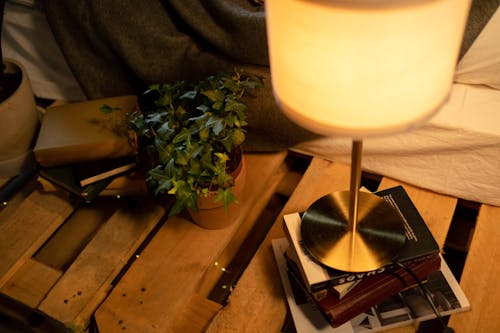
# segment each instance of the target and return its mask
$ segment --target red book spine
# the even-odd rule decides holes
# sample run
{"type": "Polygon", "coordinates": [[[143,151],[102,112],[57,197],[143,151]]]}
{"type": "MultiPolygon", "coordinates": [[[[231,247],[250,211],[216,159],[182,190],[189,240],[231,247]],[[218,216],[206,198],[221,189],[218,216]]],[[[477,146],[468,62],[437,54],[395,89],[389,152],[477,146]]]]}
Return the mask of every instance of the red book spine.
{"type": "MultiPolygon", "coordinates": [[[[359,314],[367,310],[371,307],[392,296],[408,287],[413,286],[417,283],[411,275],[404,268],[398,268],[390,272],[381,273],[364,279],[359,283],[347,294],[343,298],[339,299],[328,289],[313,294],[319,308],[326,316],[332,326],[336,327],[352,319],[359,314]]],[[[413,263],[406,266],[422,281],[432,272],[439,270],[441,259],[438,255],[428,260],[413,263]]]]}

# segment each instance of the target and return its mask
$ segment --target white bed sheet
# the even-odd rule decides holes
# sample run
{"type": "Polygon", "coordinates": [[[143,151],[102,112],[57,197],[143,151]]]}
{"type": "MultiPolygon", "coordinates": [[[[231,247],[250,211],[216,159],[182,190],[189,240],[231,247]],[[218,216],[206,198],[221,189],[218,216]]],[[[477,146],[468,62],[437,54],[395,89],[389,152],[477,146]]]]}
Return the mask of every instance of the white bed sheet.
{"type": "MultiPolygon", "coordinates": [[[[364,140],[363,169],[397,179],[430,190],[460,198],[493,205],[500,206],[500,89],[500,44],[500,9],[496,12],[457,67],[455,82],[448,102],[429,123],[418,129],[402,134],[378,138],[371,138],[364,140]]],[[[331,137],[317,139],[299,144],[292,149],[299,152],[323,157],[330,160],[350,163],[351,139],[331,137]]]]}

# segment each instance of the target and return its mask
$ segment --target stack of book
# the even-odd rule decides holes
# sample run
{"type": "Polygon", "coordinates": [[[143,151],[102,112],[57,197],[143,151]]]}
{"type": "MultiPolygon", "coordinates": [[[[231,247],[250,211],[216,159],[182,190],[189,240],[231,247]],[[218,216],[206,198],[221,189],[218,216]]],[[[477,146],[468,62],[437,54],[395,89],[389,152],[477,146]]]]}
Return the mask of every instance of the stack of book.
{"type": "Polygon", "coordinates": [[[136,145],[134,136],[128,129],[125,122],[127,113],[131,112],[135,109],[137,100],[136,96],[122,96],[75,103],[62,104],[46,108],[34,149],[35,158],[39,166],[39,180],[43,190],[48,191],[63,189],[81,197],[86,201],[91,201],[98,195],[106,194],[113,195],[142,194],[147,193],[144,177],[136,171],[136,145]]]}
{"type": "Polygon", "coordinates": [[[325,266],[315,260],[303,245],[300,231],[301,213],[285,215],[283,223],[286,238],[274,240],[273,247],[290,308],[298,332],[355,332],[362,331],[371,332],[433,318],[434,312],[419,284],[424,283],[427,291],[436,302],[435,306],[445,315],[452,312],[463,311],[470,307],[469,303],[440,254],[439,247],[418,211],[405,191],[403,187],[399,186],[376,193],[389,202],[401,213],[402,221],[405,227],[406,242],[392,263],[373,271],[353,273],[336,270],[325,266]]]}

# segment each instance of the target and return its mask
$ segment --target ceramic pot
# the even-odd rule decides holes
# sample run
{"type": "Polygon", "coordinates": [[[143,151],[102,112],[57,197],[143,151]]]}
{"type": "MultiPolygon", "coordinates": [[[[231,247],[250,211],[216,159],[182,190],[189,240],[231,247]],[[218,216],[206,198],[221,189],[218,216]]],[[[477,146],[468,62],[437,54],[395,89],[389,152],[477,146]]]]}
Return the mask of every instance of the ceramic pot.
{"type": "MultiPolygon", "coordinates": [[[[198,203],[199,209],[197,210],[189,208],[188,211],[194,222],[201,227],[207,229],[219,229],[227,227],[236,221],[240,212],[239,203],[231,203],[226,211],[223,202],[215,202],[215,192],[205,197],[200,197],[198,203]]],[[[243,156],[242,155],[241,162],[236,170],[232,173],[234,181],[233,193],[239,202],[246,180],[246,164],[243,156]]]]}
{"type": "Polygon", "coordinates": [[[0,103],[0,177],[11,177],[19,174],[22,170],[33,166],[34,160],[32,153],[33,141],[39,125],[39,119],[36,107],[35,100],[27,73],[23,66],[15,60],[9,59],[3,59],[6,66],[6,71],[13,73],[21,72],[21,81],[19,86],[7,99],[0,103]]]}

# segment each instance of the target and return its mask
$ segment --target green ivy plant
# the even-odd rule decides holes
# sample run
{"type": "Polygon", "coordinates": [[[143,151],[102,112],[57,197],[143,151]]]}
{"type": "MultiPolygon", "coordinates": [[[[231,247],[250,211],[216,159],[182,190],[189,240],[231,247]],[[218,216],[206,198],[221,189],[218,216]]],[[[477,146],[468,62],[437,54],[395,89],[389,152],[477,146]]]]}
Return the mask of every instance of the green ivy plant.
{"type": "Polygon", "coordinates": [[[214,75],[195,82],[178,82],[170,84],[153,84],[139,99],[139,110],[129,115],[130,126],[136,132],[142,156],[146,156],[151,165],[148,170],[146,180],[156,195],[166,193],[175,196],[175,201],[170,211],[170,215],[177,215],[186,208],[198,209],[198,198],[216,192],[216,201],[222,201],[227,210],[228,205],[236,201],[231,189],[234,183],[229,165],[237,163],[235,153],[245,140],[246,106],[243,99],[250,91],[262,84],[261,77],[239,70],[233,72],[214,75]]]}

